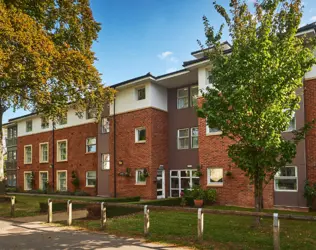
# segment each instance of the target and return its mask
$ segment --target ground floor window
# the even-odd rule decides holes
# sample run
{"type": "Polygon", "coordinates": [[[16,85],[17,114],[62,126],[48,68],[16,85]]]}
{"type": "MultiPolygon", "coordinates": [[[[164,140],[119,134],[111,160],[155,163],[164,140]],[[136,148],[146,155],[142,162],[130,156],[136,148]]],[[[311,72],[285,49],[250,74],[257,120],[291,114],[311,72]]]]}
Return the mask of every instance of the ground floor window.
{"type": "Polygon", "coordinates": [[[86,186],[89,187],[95,187],[96,183],[96,171],[87,171],[86,174],[86,186]]]}
{"type": "Polygon", "coordinates": [[[207,171],[207,185],[210,186],[222,186],[223,184],[223,168],[208,168],[207,171]]]}
{"type": "Polygon", "coordinates": [[[282,168],[281,168],[279,172],[275,175],[274,179],[274,183],[275,191],[296,191],[298,190],[298,186],[297,184],[298,180],[297,176],[297,167],[295,166],[287,166],[282,168]]]}
{"type": "Polygon", "coordinates": [[[47,190],[48,184],[48,172],[40,172],[39,175],[39,189],[43,190],[47,190]]]}
{"type": "Polygon", "coordinates": [[[7,174],[7,185],[10,187],[15,187],[16,185],[16,174],[15,174],[9,173],[11,174],[7,174]]]}
{"type": "Polygon", "coordinates": [[[192,169],[194,170],[174,170],[170,171],[170,196],[173,197],[179,197],[181,193],[185,189],[191,190],[193,187],[199,185],[199,178],[198,173],[196,169],[192,169]]]}
{"type": "Polygon", "coordinates": [[[57,171],[57,190],[60,191],[67,191],[67,171],[57,171]]]}
{"type": "Polygon", "coordinates": [[[24,190],[32,190],[32,172],[24,172],[24,190]]]}
{"type": "Polygon", "coordinates": [[[146,177],[144,173],[146,171],[143,169],[137,169],[136,172],[136,184],[146,184],[146,177]]]}

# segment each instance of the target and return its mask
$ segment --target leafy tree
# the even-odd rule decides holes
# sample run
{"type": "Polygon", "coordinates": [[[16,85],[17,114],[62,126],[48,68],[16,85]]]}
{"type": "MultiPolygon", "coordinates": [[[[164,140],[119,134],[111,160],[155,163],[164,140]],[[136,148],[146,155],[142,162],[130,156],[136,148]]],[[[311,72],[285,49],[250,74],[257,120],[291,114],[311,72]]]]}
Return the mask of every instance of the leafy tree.
{"type": "Polygon", "coordinates": [[[101,25],[94,20],[90,6],[89,0],[0,0],[0,126],[0,152],[2,152],[2,118],[5,111],[10,108],[16,109],[21,108],[39,113],[43,116],[54,120],[64,115],[70,104],[77,110],[79,116],[88,107],[95,108],[99,117],[104,104],[113,100],[114,90],[104,87],[101,83],[100,75],[93,64],[95,59],[94,54],[91,50],[92,44],[97,38],[101,25]]]}
{"type": "Polygon", "coordinates": [[[222,137],[228,137],[232,143],[228,148],[228,154],[234,164],[239,168],[244,171],[254,185],[255,208],[259,212],[263,206],[263,190],[265,186],[281,168],[292,161],[296,154],[296,145],[303,137],[312,124],[307,124],[302,128],[293,132],[293,140],[287,140],[283,138],[281,133],[287,130],[293,114],[299,107],[303,86],[302,79],[316,61],[312,51],[315,47],[315,39],[309,39],[296,36],[302,15],[301,0],[267,0],[255,4],[255,14],[251,13],[246,3],[238,0],[230,0],[230,16],[222,6],[214,3],[214,6],[218,13],[225,19],[233,45],[231,53],[227,55],[222,51],[221,41],[224,23],[216,33],[207,18],[203,17],[207,41],[205,46],[213,48],[205,52],[210,59],[213,84],[202,95],[204,99],[198,111],[199,116],[206,119],[209,127],[222,129],[222,137]]]}

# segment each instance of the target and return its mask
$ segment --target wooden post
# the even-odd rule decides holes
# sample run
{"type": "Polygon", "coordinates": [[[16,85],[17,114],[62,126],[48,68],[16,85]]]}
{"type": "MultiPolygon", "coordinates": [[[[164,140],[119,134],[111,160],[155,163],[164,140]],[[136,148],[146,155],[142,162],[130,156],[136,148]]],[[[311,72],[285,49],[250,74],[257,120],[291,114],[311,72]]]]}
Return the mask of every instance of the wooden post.
{"type": "Polygon", "coordinates": [[[52,211],[52,200],[50,199],[48,199],[48,223],[52,223],[53,216],[52,211]]]}
{"type": "Polygon", "coordinates": [[[201,207],[200,209],[199,207],[198,212],[198,240],[203,240],[204,222],[204,214],[201,207]]]}
{"type": "Polygon", "coordinates": [[[104,206],[104,202],[101,202],[101,219],[100,217],[101,223],[101,229],[102,229],[106,228],[106,207],[104,206]]]}
{"type": "Polygon", "coordinates": [[[149,217],[149,210],[147,205],[145,205],[144,208],[144,233],[146,237],[149,233],[150,222],[149,217]]]}
{"type": "Polygon", "coordinates": [[[72,225],[72,202],[73,201],[69,200],[67,202],[67,210],[68,216],[67,225],[70,226],[72,225]]]}
{"type": "Polygon", "coordinates": [[[280,227],[280,223],[278,217],[278,213],[274,213],[273,216],[273,238],[274,246],[274,250],[280,250],[280,235],[279,231],[280,227]]]}
{"type": "Polygon", "coordinates": [[[15,213],[15,196],[11,196],[11,217],[14,217],[15,213]]]}

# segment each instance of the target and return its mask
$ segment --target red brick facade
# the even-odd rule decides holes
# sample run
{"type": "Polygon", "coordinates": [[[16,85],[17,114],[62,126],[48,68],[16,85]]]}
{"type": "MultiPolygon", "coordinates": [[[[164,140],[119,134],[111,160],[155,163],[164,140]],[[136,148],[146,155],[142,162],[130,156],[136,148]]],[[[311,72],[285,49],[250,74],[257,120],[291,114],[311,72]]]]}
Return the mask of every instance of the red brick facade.
{"type": "MultiPolygon", "coordinates": [[[[138,196],[138,195],[146,199],[157,199],[156,186],[156,181],[157,170],[160,165],[164,165],[164,168],[167,169],[167,165],[168,145],[167,112],[151,108],[148,108],[121,114],[115,116],[116,124],[116,164],[117,174],[116,178],[117,182],[117,197],[138,196]],[[136,184],[136,169],[142,169],[147,168],[150,176],[146,179],[146,185],[136,184]],[[135,143],[135,128],[146,127],[146,143],[135,143]],[[119,173],[125,173],[127,168],[131,169],[131,177],[119,176],[119,173]]],[[[110,146],[111,166],[114,166],[114,127],[113,116],[111,119],[110,146]]],[[[111,181],[114,181],[114,169],[111,167],[111,181]]],[[[114,192],[114,184],[110,182],[110,188],[112,195],[114,192]]]]}
{"type": "MultiPolygon", "coordinates": [[[[316,183],[316,129],[315,127],[309,131],[306,137],[305,144],[306,142],[306,161],[307,175],[307,179],[312,183],[316,183]]],[[[316,79],[312,79],[314,80],[308,80],[304,82],[305,88],[304,94],[305,98],[305,116],[306,122],[309,122],[316,118],[316,79]]],[[[316,208],[316,203],[315,201],[314,207],[316,208]]]]}
{"type": "MultiPolygon", "coordinates": [[[[72,171],[75,171],[78,176],[80,181],[80,185],[79,189],[92,195],[96,195],[96,188],[92,187],[86,187],[86,171],[97,171],[97,153],[86,153],[86,139],[90,137],[97,137],[97,123],[87,123],[89,124],[80,125],[62,129],[55,130],[55,136],[54,134],[55,144],[55,191],[57,186],[57,170],[67,170],[67,190],[73,192],[75,189],[71,182],[72,171]],[[57,148],[56,144],[58,140],[63,140],[66,139],[68,144],[68,158],[66,162],[57,162],[57,148]]],[[[25,136],[18,137],[18,146],[17,151],[18,159],[17,163],[18,168],[17,185],[20,190],[24,190],[24,171],[32,171],[35,175],[35,186],[33,189],[39,189],[39,171],[48,171],[49,175],[49,184],[52,188],[53,178],[53,171],[51,167],[53,156],[53,149],[52,147],[53,135],[52,131],[25,136]],[[39,144],[49,142],[49,163],[39,163],[39,144]],[[32,164],[24,164],[24,145],[32,145],[32,164]]]]}

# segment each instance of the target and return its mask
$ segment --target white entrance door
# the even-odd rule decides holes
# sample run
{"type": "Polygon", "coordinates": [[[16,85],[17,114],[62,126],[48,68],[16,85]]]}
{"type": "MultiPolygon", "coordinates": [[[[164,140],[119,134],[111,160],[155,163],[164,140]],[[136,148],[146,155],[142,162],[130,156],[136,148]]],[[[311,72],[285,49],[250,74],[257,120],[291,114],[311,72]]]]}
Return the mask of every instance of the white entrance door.
{"type": "Polygon", "coordinates": [[[157,175],[157,199],[160,199],[165,198],[165,170],[158,170],[157,175]]]}

